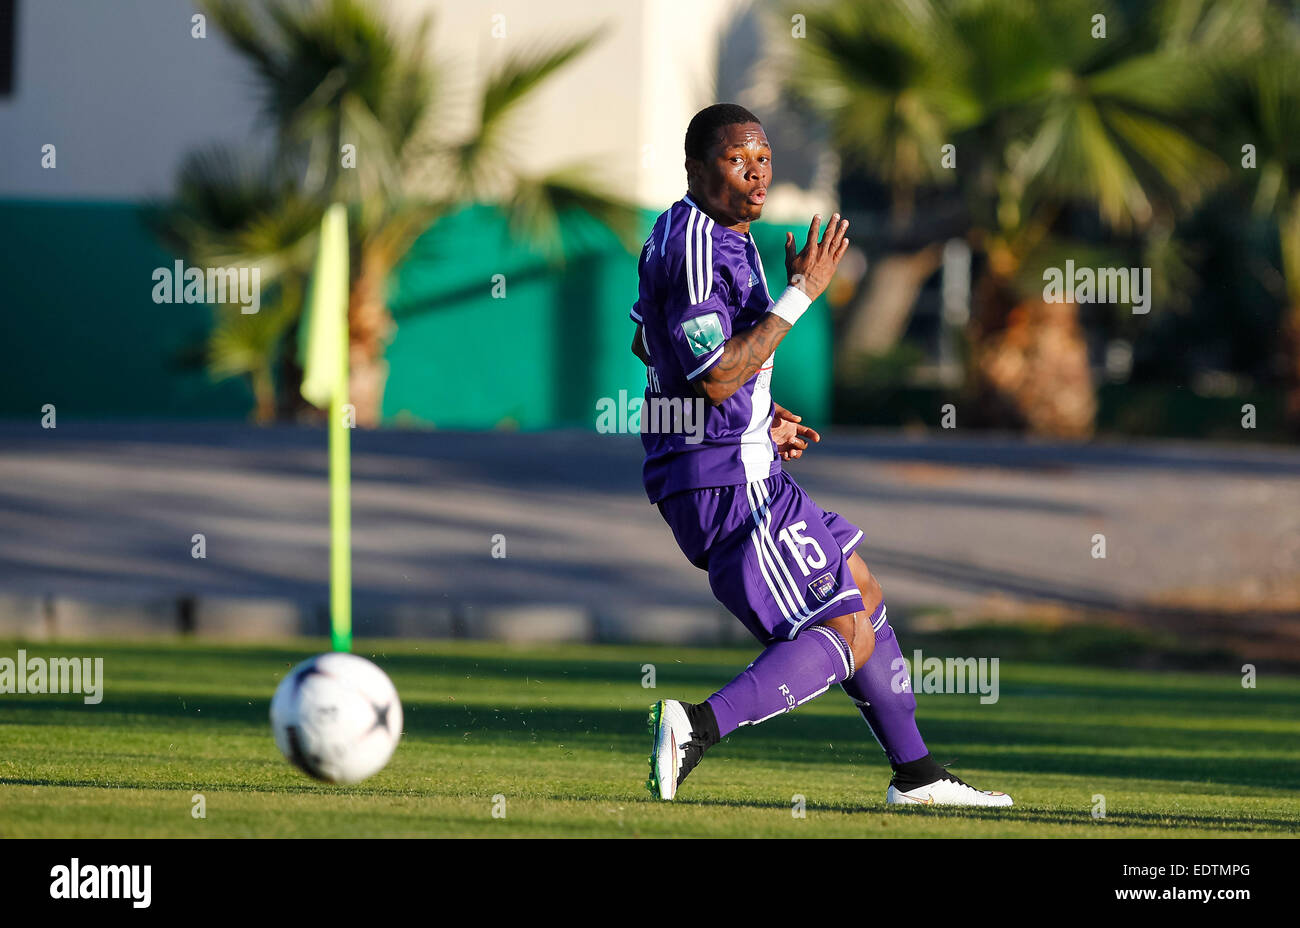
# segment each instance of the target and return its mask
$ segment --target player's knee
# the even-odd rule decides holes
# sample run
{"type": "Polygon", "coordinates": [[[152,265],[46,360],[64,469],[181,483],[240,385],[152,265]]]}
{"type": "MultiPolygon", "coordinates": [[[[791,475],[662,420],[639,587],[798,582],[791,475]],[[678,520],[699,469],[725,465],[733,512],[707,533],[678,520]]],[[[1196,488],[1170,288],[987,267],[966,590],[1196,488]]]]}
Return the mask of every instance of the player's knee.
{"type": "Polygon", "coordinates": [[[854,580],[862,596],[864,605],[870,614],[883,600],[883,590],[875,576],[860,557],[855,554],[850,563],[854,580]]]}
{"type": "Polygon", "coordinates": [[[854,656],[855,667],[860,668],[869,660],[874,652],[875,644],[875,635],[871,625],[869,613],[856,613],[853,618],[855,619],[855,635],[851,642],[851,646],[854,656]]]}
{"type": "Polygon", "coordinates": [[[859,591],[863,594],[864,603],[868,608],[868,612],[873,611],[883,600],[883,589],[874,574],[868,573],[868,579],[867,588],[859,591]]]}
{"type": "Polygon", "coordinates": [[[850,615],[839,616],[821,623],[835,630],[849,647],[852,653],[855,668],[861,668],[872,655],[875,645],[875,636],[871,626],[869,613],[858,612],[850,615]]]}

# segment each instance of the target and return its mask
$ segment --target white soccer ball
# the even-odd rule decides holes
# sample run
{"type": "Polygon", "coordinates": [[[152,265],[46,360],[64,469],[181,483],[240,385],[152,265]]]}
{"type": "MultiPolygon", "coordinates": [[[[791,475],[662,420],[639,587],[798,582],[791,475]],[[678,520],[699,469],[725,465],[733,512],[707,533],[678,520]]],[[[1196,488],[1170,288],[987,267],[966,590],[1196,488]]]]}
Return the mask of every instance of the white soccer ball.
{"type": "Polygon", "coordinates": [[[348,653],[324,653],[298,664],[279,685],[272,700],[270,714],[275,743],[289,761],[313,777],[332,783],[356,784],[380,771],[390,759],[402,733],[403,715],[399,697],[390,679],[379,667],[364,658],[348,653]]]}

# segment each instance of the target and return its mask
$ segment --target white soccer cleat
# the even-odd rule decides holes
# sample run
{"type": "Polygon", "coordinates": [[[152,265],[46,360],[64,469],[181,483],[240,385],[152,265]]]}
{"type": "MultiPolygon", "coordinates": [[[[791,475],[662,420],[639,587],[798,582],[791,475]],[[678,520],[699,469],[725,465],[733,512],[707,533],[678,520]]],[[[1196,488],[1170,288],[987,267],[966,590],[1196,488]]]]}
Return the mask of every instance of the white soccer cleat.
{"type": "Polygon", "coordinates": [[[693,731],[686,704],[673,700],[662,700],[651,707],[649,725],[652,736],[652,748],[650,758],[650,775],[645,785],[651,794],[662,800],[672,800],[682,782],[698,762],[704,751],[704,741],[693,731]]]}
{"type": "Polygon", "coordinates": [[[904,791],[891,784],[887,791],[886,802],[890,805],[915,805],[989,807],[1009,807],[1013,805],[1012,797],[1002,792],[977,790],[959,779],[953,777],[941,779],[927,785],[904,791]]]}

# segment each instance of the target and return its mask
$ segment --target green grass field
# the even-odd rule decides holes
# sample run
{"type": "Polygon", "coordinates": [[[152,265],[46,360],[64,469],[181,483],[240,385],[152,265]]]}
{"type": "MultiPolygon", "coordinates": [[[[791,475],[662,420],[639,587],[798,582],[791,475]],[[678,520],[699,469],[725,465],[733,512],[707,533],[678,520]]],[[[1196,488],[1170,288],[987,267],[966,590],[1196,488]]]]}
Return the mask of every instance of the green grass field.
{"type": "Polygon", "coordinates": [[[1300,678],[1263,674],[1256,689],[1243,689],[1237,675],[1158,672],[1002,661],[1000,701],[983,707],[973,695],[920,695],[920,725],[936,757],[975,785],[1011,792],[1018,805],[1007,811],[885,810],[888,766],[869,731],[838,689],[788,716],[734,734],[710,753],[672,804],[653,802],[645,791],[648,705],[658,697],[704,698],[753,658],[752,651],[620,646],[505,647],[489,642],[363,642],[355,649],[388,670],[404,700],[406,734],[387,770],[357,787],[322,786],[293,770],[274,748],[267,718],[270,695],[288,667],[324,647],[323,642],[295,642],[281,647],[216,645],[195,642],[24,644],[0,641],[0,656],[102,656],[106,683],[102,705],[86,706],[79,696],[0,695],[0,837],[22,836],[1274,836],[1294,834],[1300,822],[1300,678]],[[643,664],[655,664],[658,688],[642,688],[643,664]],[[806,796],[806,818],[791,815],[794,795],[806,796]],[[192,816],[194,794],[205,797],[206,819],[192,816]],[[1092,816],[1095,794],[1105,796],[1106,818],[1092,816]],[[505,796],[505,818],[492,817],[495,795],[505,796]]]}

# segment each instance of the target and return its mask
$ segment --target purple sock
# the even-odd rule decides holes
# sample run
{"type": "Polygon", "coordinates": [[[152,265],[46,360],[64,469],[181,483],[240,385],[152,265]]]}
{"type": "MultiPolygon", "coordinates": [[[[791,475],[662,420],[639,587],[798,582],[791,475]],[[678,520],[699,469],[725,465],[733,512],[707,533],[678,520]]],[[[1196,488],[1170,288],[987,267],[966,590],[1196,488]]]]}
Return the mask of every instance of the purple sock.
{"type": "Polygon", "coordinates": [[[870,618],[876,631],[874,652],[868,660],[842,687],[858,708],[893,766],[926,757],[929,753],[916,725],[915,717],[916,701],[907,677],[907,688],[896,691],[892,684],[904,664],[895,664],[902,656],[882,602],[870,618]]]}
{"type": "Polygon", "coordinates": [[[769,645],[749,667],[707,700],[716,717],[721,738],[740,726],[756,724],[787,711],[827,691],[834,683],[843,681],[852,674],[853,662],[851,650],[840,634],[825,626],[815,625],[804,629],[794,639],[769,645]]]}

